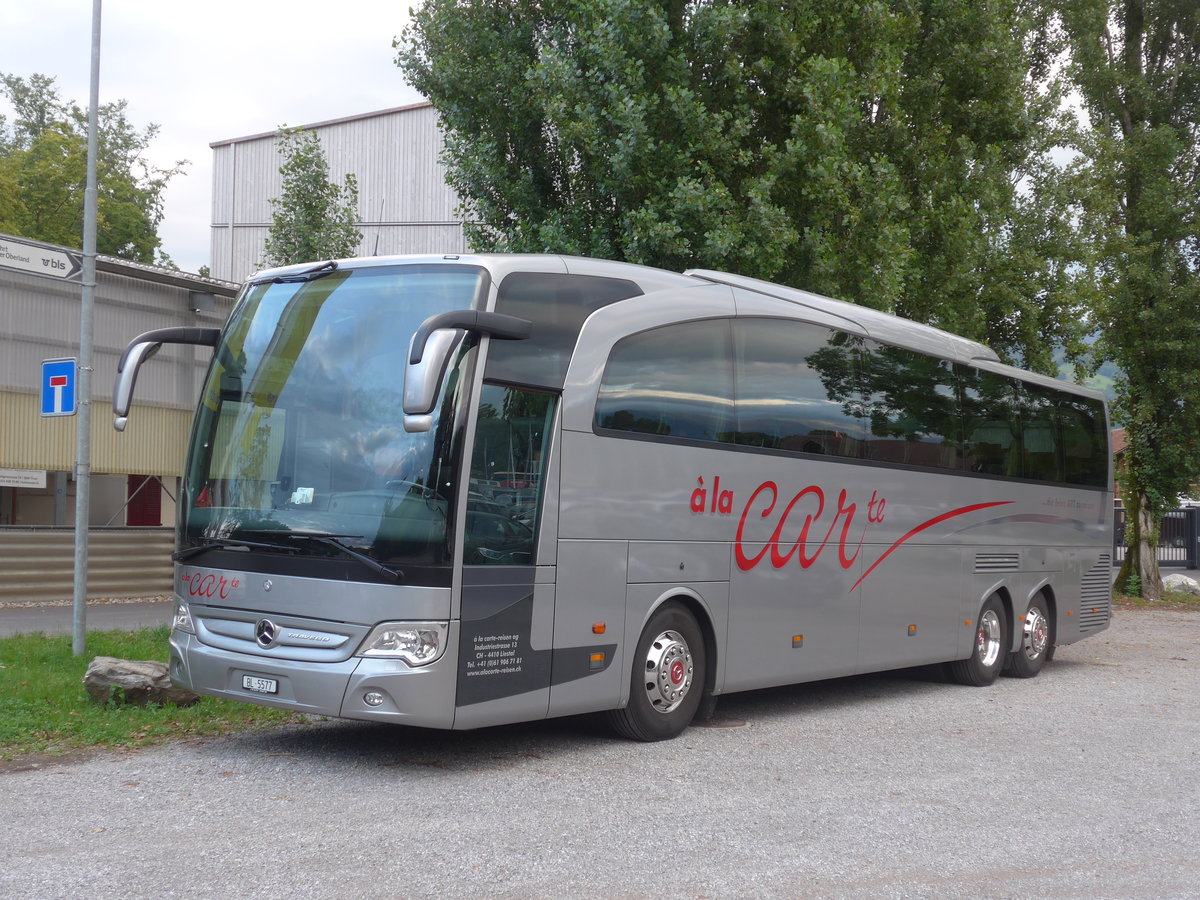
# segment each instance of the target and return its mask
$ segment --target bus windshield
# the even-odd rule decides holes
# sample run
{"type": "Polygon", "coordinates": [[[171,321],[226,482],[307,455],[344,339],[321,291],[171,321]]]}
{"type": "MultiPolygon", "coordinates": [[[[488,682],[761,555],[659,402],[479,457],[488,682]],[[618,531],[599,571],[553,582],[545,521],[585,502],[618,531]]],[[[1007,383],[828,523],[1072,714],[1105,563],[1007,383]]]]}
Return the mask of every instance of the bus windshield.
{"type": "Polygon", "coordinates": [[[488,275],[475,266],[438,264],[340,270],[307,280],[253,284],[230,320],[210,368],[195,422],[182,498],[181,529],[183,550],[234,544],[322,556],[346,556],[344,548],[388,566],[442,566],[450,563],[447,521],[454,507],[457,416],[464,352],[451,362],[429,432],[408,434],[401,425],[404,362],[412,334],[431,314],[474,307],[488,275]]]}

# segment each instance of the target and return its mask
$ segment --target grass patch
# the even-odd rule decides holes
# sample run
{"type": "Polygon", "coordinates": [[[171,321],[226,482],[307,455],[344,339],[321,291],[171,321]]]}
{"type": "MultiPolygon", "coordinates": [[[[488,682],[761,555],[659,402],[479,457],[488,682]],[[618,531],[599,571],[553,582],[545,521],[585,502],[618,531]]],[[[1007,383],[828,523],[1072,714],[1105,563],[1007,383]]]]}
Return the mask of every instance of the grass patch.
{"type": "Polygon", "coordinates": [[[1163,599],[1157,602],[1149,601],[1141,597],[1114,594],[1114,603],[1118,608],[1129,609],[1167,609],[1185,611],[1200,611],[1200,597],[1184,592],[1168,592],[1163,593],[1163,599]]]}
{"type": "Polygon", "coordinates": [[[0,760],[33,753],[56,755],[98,748],[132,748],[192,736],[220,734],[298,721],[296,713],[205,696],[193,707],[155,706],[101,706],[91,701],[82,684],[90,659],[101,655],[134,660],[168,660],[168,626],[133,631],[89,632],[85,656],[72,656],[70,635],[52,636],[29,634],[0,638],[0,760]]]}

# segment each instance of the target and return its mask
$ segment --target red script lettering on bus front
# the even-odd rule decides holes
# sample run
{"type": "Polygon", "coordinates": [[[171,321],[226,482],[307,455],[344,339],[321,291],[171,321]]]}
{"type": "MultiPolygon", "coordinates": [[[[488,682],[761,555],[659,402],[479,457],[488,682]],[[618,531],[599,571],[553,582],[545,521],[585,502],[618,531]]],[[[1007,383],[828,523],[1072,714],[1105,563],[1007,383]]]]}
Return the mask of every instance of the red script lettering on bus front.
{"type": "Polygon", "coordinates": [[[216,598],[224,600],[229,599],[230,591],[236,589],[241,582],[236,577],[231,580],[222,575],[210,574],[205,575],[199,572],[186,573],[181,576],[181,581],[187,584],[187,592],[190,598],[202,597],[206,599],[216,598]]]}
{"type": "MultiPolygon", "coordinates": [[[[817,485],[809,485],[795,493],[773,520],[774,524],[770,537],[755,550],[747,551],[746,525],[756,517],[772,521],[780,504],[781,493],[776,481],[765,481],[752,491],[739,516],[734,543],[734,556],[739,569],[749,572],[767,558],[774,569],[781,569],[795,559],[802,570],[811,567],[830,543],[836,543],[840,567],[848,570],[855,564],[863,548],[870,526],[885,523],[887,500],[874,489],[866,502],[860,530],[852,531],[861,506],[851,501],[845,487],[838,492],[835,508],[827,503],[825,490],[817,485]]],[[[885,549],[852,586],[852,592],[894,551],[920,533],[942,522],[988,508],[1006,505],[1013,501],[997,501],[964,506],[941,514],[917,525],[885,549]]],[[[692,493],[689,506],[694,514],[731,514],[734,502],[734,492],[720,489],[720,476],[713,479],[711,506],[703,477],[698,479],[698,486],[692,493]]]]}

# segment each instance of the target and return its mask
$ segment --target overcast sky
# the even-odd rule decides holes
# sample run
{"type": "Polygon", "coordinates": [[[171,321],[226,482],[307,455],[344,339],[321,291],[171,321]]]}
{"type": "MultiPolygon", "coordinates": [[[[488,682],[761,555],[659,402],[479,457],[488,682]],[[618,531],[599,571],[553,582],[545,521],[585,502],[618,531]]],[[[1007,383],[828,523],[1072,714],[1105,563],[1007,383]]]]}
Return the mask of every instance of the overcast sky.
{"type": "MultiPolygon", "coordinates": [[[[164,249],[181,269],[193,272],[209,261],[212,142],[271,131],[281,125],[295,126],[413,103],[421,100],[393,63],[392,39],[404,29],[410,0],[104,0],[102,14],[100,101],[128,100],[127,118],[137,128],[156,122],[161,130],[145,155],[163,169],[184,158],[191,162],[168,189],[160,233],[164,249]]],[[[86,106],[89,95],[92,0],[0,0],[0,19],[3,25],[0,71],[25,77],[38,73],[57,78],[60,96],[86,106]]],[[[0,99],[0,114],[12,112],[0,99]]]]}

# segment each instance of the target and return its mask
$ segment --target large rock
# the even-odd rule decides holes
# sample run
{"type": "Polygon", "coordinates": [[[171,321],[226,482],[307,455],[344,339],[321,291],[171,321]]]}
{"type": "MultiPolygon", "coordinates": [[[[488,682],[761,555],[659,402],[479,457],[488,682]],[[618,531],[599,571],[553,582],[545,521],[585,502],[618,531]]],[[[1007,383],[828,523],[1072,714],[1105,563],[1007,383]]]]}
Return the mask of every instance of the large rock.
{"type": "Polygon", "coordinates": [[[1162,580],[1164,591],[1187,593],[1196,596],[1200,596],[1200,582],[1187,576],[1177,573],[1166,576],[1162,580]]]}
{"type": "Polygon", "coordinates": [[[97,656],[90,663],[83,680],[86,690],[92,699],[104,705],[111,703],[141,705],[148,703],[169,704],[182,707],[193,705],[200,696],[186,689],[176,687],[171,683],[166,664],[154,661],[135,661],[101,656],[97,656]]]}

